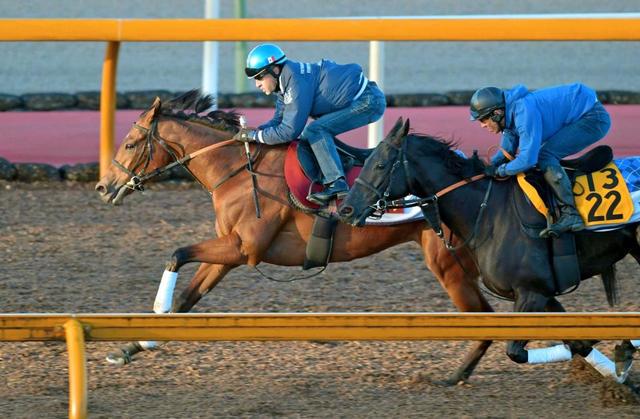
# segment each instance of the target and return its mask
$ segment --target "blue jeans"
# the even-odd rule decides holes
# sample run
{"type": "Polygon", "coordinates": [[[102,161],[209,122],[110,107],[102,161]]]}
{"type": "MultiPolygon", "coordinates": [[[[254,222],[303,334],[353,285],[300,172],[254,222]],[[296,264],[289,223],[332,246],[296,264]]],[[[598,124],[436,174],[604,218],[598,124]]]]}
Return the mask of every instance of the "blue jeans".
{"type": "Polygon", "coordinates": [[[339,178],[345,176],[334,141],[334,136],[366,125],[376,121],[382,116],[386,108],[386,101],[383,93],[374,82],[369,82],[367,86],[359,98],[346,107],[337,111],[323,115],[307,125],[301,134],[299,139],[309,143],[318,163],[323,176],[323,184],[330,184],[339,178]]]}
{"type": "Polygon", "coordinates": [[[544,172],[548,167],[555,166],[560,166],[559,161],[564,158],[580,151],[601,139],[606,135],[610,128],[611,124],[610,116],[604,107],[600,102],[596,102],[593,108],[576,121],[564,127],[544,142],[540,149],[538,159],[538,166],[544,172]]]}

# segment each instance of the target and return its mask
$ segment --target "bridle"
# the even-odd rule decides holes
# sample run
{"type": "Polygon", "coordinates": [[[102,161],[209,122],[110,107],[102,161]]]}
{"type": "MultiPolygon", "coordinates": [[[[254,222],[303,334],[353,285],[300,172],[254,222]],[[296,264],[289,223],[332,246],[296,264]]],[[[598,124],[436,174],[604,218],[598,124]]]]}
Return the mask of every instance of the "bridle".
{"type": "MultiPolygon", "coordinates": [[[[381,187],[376,187],[371,183],[359,177],[356,178],[355,182],[361,185],[375,194],[377,199],[376,202],[368,207],[374,210],[370,217],[379,220],[388,209],[409,207],[407,206],[396,206],[395,203],[399,201],[389,201],[390,191],[394,172],[406,159],[403,160],[403,156],[405,151],[404,142],[403,147],[399,148],[389,143],[385,144],[399,152],[392,166],[388,176],[389,181],[386,188],[383,192],[381,187]]],[[[405,181],[410,183],[409,177],[405,169],[405,181]]]]}
{"type": "MultiPolygon", "coordinates": [[[[206,190],[211,193],[225,182],[245,169],[247,164],[233,170],[219,181],[210,189],[199,179],[193,174],[185,164],[186,163],[200,154],[209,151],[235,143],[238,143],[233,139],[226,140],[215,144],[210,145],[189,154],[184,154],[184,150],[182,146],[178,144],[182,149],[183,157],[179,157],[175,150],[169,146],[169,142],[160,136],[158,132],[158,119],[154,119],[149,129],[138,124],[134,123],[133,127],[146,134],[145,140],[145,146],[146,152],[141,153],[131,168],[128,168],[114,158],[112,161],[115,166],[124,172],[131,176],[128,182],[122,186],[135,191],[144,191],[144,183],[149,180],[171,169],[176,166],[181,166],[206,190]],[[153,159],[154,147],[155,142],[170,155],[173,161],[148,173],[145,173],[150,163],[153,159]],[[135,172],[142,167],[138,173],[135,172]]],[[[256,161],[260,150],[252,156],[252,162],[256,161]]]]}
{"type": "Polygon", "coordinates": [[[455,183],[427,197],[407,200],[389,200],[394,171],[402,165],[405,174],[404,179],[409,191],[415,190],[406,151],[407,141],[403,139],[401,148],[389,143],[385,143],[397,151],[396,158],[387,177],[388,183],[383,192],[383,184],[376,188],[372,183],[358,177],[355,182],[376,194],[377,201],[367,207],[374,210],[372,218],[380,218],[389,209],[395,209],[419,206],[427,223],[444,243],[447,249],[454,252],[469,244],[476,235],[491,192],[493,183],[491,179],[478,213],[472,234],[457,247],[452,244],[452,237],[445,238],[439,211],[438,202],[439,198],[454,190],[486,177],[484,174],[479,174],[455,183]]]}

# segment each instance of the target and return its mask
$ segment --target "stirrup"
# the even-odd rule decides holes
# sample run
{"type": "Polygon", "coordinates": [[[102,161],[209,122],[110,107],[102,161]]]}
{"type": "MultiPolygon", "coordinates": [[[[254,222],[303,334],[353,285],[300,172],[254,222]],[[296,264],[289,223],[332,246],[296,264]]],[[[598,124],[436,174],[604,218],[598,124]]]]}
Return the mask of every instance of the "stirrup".
{"type": "Polygon", "coordinates": [[[571,226],[564,228],[559,228],[556,222],[541,231],[539,235],[540,238],[558,238],[561,234],[580,231],[585,229],[586,227],[584,223],[578,224],[574,224],[571,226]]]}

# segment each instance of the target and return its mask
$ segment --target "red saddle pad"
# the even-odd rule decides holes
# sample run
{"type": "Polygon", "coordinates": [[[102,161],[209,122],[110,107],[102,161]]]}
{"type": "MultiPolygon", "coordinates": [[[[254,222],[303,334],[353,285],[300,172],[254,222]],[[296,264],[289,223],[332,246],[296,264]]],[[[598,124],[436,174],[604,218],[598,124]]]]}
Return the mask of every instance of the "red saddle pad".
{"type": "MultiPolygon", "coordinates": [[[[291,193],[298,202],[310,209],[318,209],[320,206],[307,200],[310,188],[312,193],[314,193],[322,190],[322,185],[318,184],[311,185],[312,182],[307,177],[300,165],[297,155],[297,151],[298,141],[292,141],[289,145],[285,161],[284,173],[287,185],[291,193]]],[[[346,179],[349,186],[353,185],[362,168],[358,166],[353,166],[346,175],[346,179]]]]}

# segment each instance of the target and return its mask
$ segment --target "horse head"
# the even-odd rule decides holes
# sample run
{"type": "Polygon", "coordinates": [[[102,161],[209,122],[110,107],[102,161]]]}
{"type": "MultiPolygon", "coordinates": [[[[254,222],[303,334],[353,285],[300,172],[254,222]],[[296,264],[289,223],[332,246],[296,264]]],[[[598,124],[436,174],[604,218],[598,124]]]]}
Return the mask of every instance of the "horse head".
{"type": "MultiPolygon", "coordinates": [[[[192,90],[164,104],[157,97],[153,103],[135,122],[122,141],[110,166],[95,187],[104,202],[118,205],[123,202],[124,197],[137,190],[144,190],[144,183],[178,165],[184,165],[199,152],[188,154],[192,149],[201,149],[208,145],[207,142],[229,139],[238,130],[238,116],[233,112],[214,111],[205,116],[199,116],[198,113],[212,107],[212,99],[209,95],[202,96],[198,90],[192,90]],[[197,131],[204,132],[197,140],[197,131]],[[184,110],[194,110],[189,115],[184,110]]],[[[234,142],[230,140],[221,145],[234,142]]]]}
{"type": "Polygon", "coordinates": [[[157,96],[153,103],[134,123],[129,131],[123,139],[108,170],[100,179],[95,188],[104,202],[116,205],[121,204],[124,197],[142,186],[139,182],[140,176],[144,175],[145,171],[155,169],[158,163],[154,161],[159,153],[154,153],[156,147],[153,140],[152,129],[157,127],[153,125],[161,111],[161,101],[157,96]]]}
{"type": "Polygon", "coordinates": [[[387,136],[376,148],[366,162],[354,186],[341,205],[340,210],[342,221],[360,227],[367,217],[375,213],[384,212],[393,201],[411,194],[422,198],[435,199],[450,186],[483,173],[484,163],[475,155],[468,159],[454,149],[457,143],[422,134],[408,134],[409,124],[399,119],[387,136]]]}
{"type": "Polygon", "coordinates": [[[389,200],[406,196],[408,192],[408,186],[403,154],[403,141],[409,130],[409,120],[404,121],[400,117],[394,126],[367,159],[359,176],[349,193],[340,206],[339,211],[342,221],[357,226],[363,225],[367,217],[378,211],[384,211],[389,200]]]}

